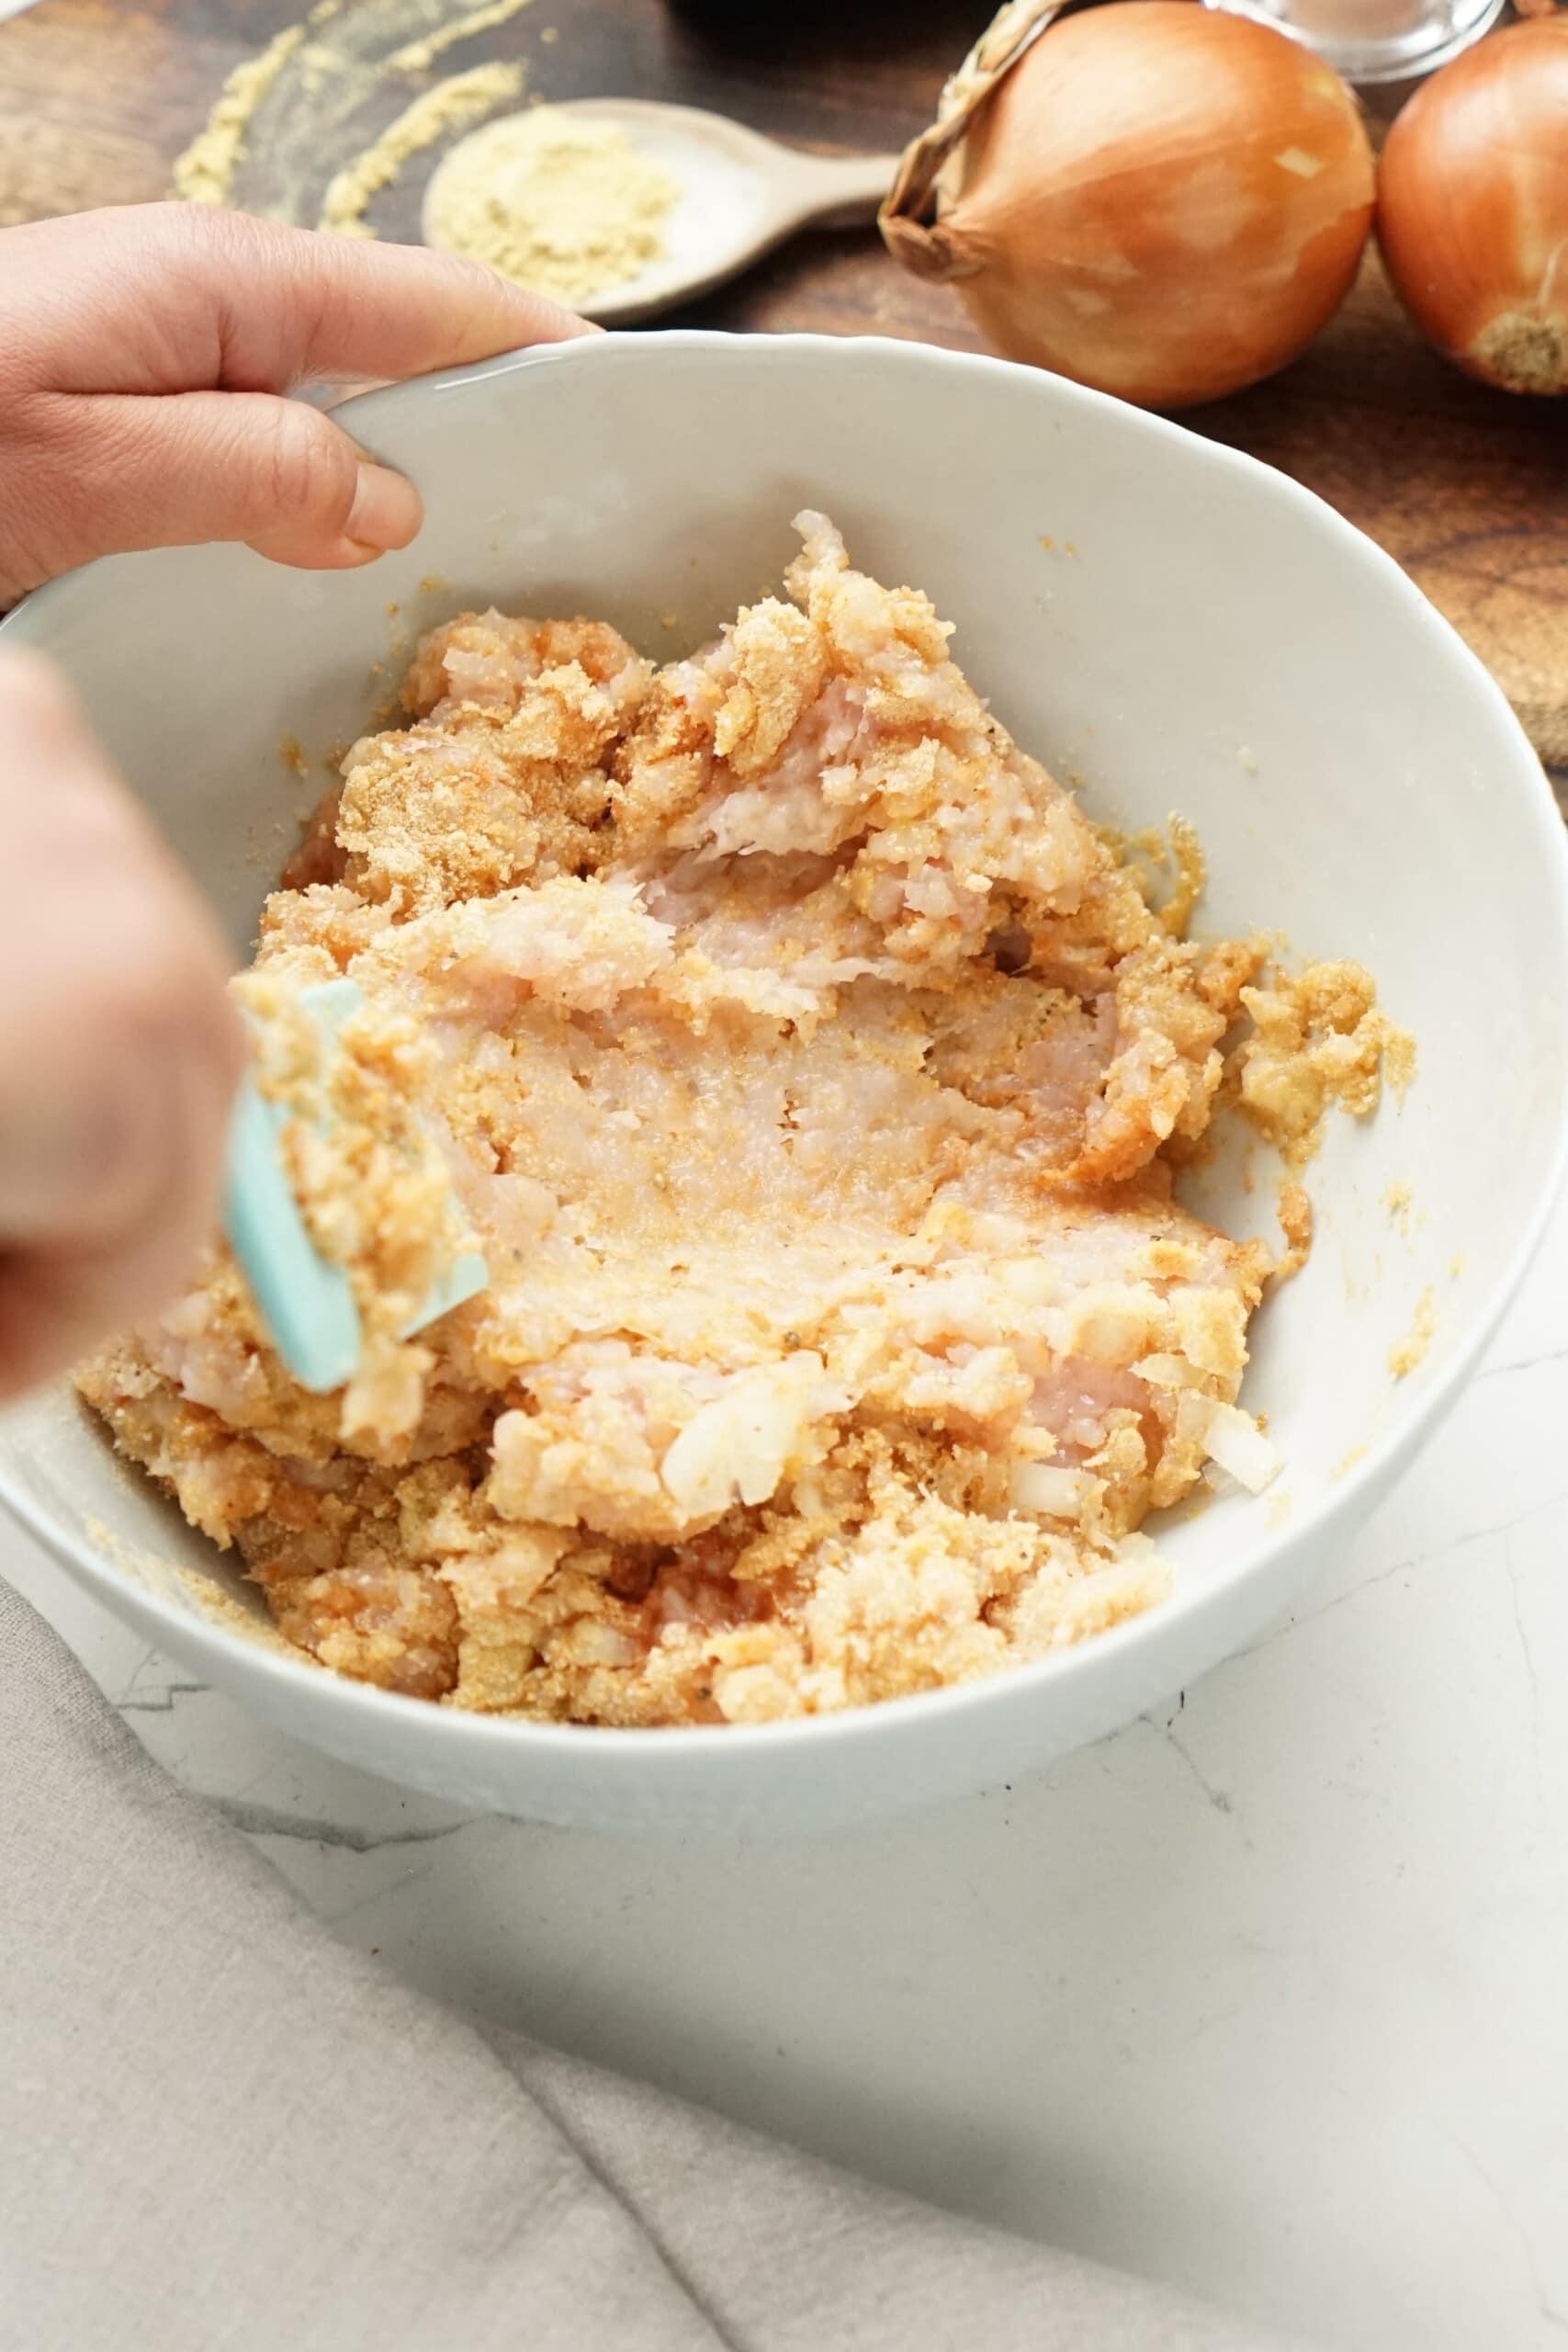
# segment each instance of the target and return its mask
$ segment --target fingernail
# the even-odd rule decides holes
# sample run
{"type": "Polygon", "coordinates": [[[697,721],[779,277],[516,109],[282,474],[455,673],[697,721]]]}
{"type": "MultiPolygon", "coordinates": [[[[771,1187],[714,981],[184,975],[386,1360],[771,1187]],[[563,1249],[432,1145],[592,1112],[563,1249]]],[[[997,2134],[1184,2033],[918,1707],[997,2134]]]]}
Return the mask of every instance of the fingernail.
{"type": "Polygon", "coordinates": [[[423,520],[423,503],[412,484],[399,473],[369,461],[358,465],[355,498],[344,531],[344,537],[358,547],[378,553],[404,547],[416,536],[423,520]]]}

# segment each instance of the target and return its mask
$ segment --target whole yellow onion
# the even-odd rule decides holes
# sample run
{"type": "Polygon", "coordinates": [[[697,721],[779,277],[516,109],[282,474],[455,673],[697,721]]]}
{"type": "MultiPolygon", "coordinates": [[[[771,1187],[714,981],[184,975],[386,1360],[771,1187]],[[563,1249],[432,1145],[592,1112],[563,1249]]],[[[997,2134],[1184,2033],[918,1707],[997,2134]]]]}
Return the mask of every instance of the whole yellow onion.
{"type": "Polygon", "coordinates": [[[1380,164],[1378,235],[1390,277],[1416,322],[1439,348],[1472,374],[1514,391],[1559,394],[1568,391],[1568,17],[1556,16],[1519,24],[1483,41],[1425,83],[1393,123],[1380,164]]]}
{"type": "Polygon", "coordinates": [[[1267,26],[1181,0],[1124,0],[1072,14],[1048,0],[1012,0],[944,94],[942,120],[907,153],[881,222],[894,254],[918,276],[952,282],[984,334],[997,350],[1151,407],[1181,407],[1220,397],[1270,374],[1299,354],[1335,311],[1353,282],[1373,220],[1373,153],[1355,99],[1344,83],[1309,51],[1267,26]]]}

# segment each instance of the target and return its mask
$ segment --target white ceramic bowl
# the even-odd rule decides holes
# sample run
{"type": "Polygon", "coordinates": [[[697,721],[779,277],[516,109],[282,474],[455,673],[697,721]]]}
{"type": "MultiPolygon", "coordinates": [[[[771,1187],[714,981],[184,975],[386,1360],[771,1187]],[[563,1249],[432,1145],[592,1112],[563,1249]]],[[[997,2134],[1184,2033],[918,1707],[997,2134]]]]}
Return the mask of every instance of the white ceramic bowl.
{"type": "MultiPolygon", "coordinates": [[[[800,1826],[940,1799],[999,1781],[1121,1724],[1233,1651],[1350,1533],[1437,1425],[1522,1275],[1563,1169],[1568,1092],[1568,855],[1544,777],[1499,692],[1395,566],[1311,495],[1244,457],[1044,374],[897,343],[680,334],[572,345],[368,395],[348,419],[358,436],[421,482],[430,519],[414,549],[348,576],[286,573],[238,549],[164,552],[102,562],[39,594],[6,627],[64,662],[110,749],[220,907],[241,948],[309,789],[279,758],[286,734],[314,751],[350,740],[384,688],[392,639],[468,604],[606,615],[656,653],[688,645],[777,580],[800,505],[829,510],[862,565],[926,588],[957,626],[956,654],[1023,744],[1077,780],[1096,813],[1136,825],[1181,810],[1199,826],[1213,868],[1206,922],[1281,929],[1298,952],[1359,957],[1420,1047],[1417,1084],[1363,1129],[1337,1120],[1311,1174],[1319,1233],[1307,1272],[1261,1315],[1247,1395],[1288,1461],[1275,1497],[1226,1499],[1164,1532],[1177,1589],[1165,1607],[1081,1647],[995,1680],[815,1723],[637,1734],[538,1726],[419,1704],[333,1677],[245,1625],[255,1597],[108,1449],[63,1395],[33,1402],[0,1431],[0,1495],[77,1579],[161,1648],[297,1736],[364,1767],[463,1804],[566,1823],[800,1826]],[[1420,1369],[1396,1385],[1387,1357],[1429,1287],[1437,1332],[1420,1369]],[[1380,1198],[1401,1182],[1414,1192],[1407,1238],[1380,1198]]],[[[1212,1205],[1238,1226],[1268,1210],[1232,1176],[1212,1205]]]]}

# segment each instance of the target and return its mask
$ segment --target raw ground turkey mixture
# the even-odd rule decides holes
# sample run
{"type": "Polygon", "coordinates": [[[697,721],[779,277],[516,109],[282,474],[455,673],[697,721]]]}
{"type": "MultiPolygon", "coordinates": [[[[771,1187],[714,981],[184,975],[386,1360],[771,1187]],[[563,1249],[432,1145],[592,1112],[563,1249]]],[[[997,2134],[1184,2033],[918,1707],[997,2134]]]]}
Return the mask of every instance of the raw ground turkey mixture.
{"type": "Polygon", "coordinates": [[[350,1269],[367,1333],[362,1372],[344,1393],[311,1396],[284,1373],[231,1260],[218,1246],[190,1295],[87,1367],[80,1385],[125,1452],[175,1494],[189,1521],[241,1556],[288,1637],[342,1673],[464,1707],[617,1725],[760,1721],[840,1708],[989,1673],[1079,1639],[1158,1601],[1168,1578],[1139,1522],[1190,1493],[1213,1462],[1259,1486],[1269,1449],[1235,1401],[1270,1255],[1201,1225],[1172,1200],[1172,1164],[1201,1138],[1223,1086],[1287,1127],[1292,1086],[1375,1100],[1379,1043],[1366,976],[1337,966],[1299,1001],[1259,991],[1256,944],[1191,944],[1059,785],[1014,746],[953,664],[929,600],[853,571],[829,523],[807,514],[787,594],[744,610],[714,648],[658,670],[605,625],[465,615],[423,641],[402,692],[408,724],[358,742],[264,916],[254,968],[235,984],[263,1028],[262,1085],[290,1110],[290,1170],[319,1247],[350,1269]],[[455,1238],[453,1194],[490,1263],[490,1288],[410,1342],[398,1338],[455,1238]],[[367,1000],[330,1054],[297,1004],[302,987],[349,973],[367,1000]],[[1246,1001],[1259,1023],[1224,1057],[1246,1001]]]}

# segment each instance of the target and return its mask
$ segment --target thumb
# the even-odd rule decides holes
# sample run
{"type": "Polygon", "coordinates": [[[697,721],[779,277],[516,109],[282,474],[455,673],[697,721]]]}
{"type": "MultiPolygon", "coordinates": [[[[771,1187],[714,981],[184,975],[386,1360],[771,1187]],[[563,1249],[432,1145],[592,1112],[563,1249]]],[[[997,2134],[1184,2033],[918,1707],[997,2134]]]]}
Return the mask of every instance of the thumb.
{"type": "Polygon", "coordinates": [[[211,1224],[229,1103],[243,1051],[223,984],[224,953],[205,909],[135,803],[117,782],[58,680],[32,655],[0,652],[0,697],[8,723],[0,765],[0,1396],[61,1370],[120,1323],[160,1304],[180,1282],[211,1224]]]}
{"type": "Polygon", "coordinates": [[[306,568],[352,568],[413,539],[423,522],[423,501],[407,478],[367,458],[333,419],[302,401],[265,393],[195,391],[163,397],[87,396],[93,430],[82,439],[90,459],[72,495],[98,542],[125,548],[225,540],[243,541],[274,560],[306,568]]]}

